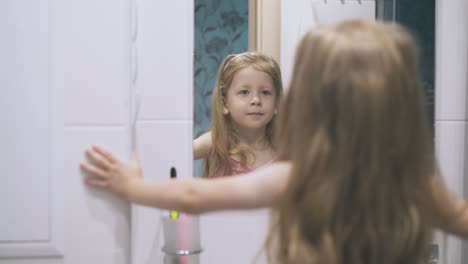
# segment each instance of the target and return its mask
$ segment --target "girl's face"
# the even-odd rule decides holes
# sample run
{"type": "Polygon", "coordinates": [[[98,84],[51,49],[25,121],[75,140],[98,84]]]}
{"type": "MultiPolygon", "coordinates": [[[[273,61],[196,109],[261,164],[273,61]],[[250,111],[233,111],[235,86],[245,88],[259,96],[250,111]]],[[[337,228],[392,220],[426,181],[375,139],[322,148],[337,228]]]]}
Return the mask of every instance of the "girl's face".
{"type": "Polygon", "coordinates": [[[266,125],[270,122],[273,117],[275,110],[275,105],[276,95],[272,78],[265,72],[257,70],[251,66],[242,69],[235,74],[231,84],[228,88],[224,102],[223,111],[224,115],[230,115],[236,128],[242,130],[258,130],[265,129],[266,125]]]}

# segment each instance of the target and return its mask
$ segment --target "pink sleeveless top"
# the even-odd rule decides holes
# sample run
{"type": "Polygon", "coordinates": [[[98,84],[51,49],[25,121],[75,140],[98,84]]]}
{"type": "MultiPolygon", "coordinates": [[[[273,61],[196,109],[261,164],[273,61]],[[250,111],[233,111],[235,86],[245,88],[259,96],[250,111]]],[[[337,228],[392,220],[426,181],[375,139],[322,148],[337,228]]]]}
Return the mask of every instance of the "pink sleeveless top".
{"type": "Polygon", "coordinates": [[[218,177],[229,176],[245,174],[257,169],[265,167],[273,163],[276,159],[274,158],[262,165],[256,168],[254,168],[247,166],[242,166],[240,162],[232,158],[229,158],[228,163],[229,161],[229,164],[225,164],[220,167],[216,173],[214,173],[212,177],[218,177]],[[228,173],[228,166],[231,166],[231,173],[228,173]]]}

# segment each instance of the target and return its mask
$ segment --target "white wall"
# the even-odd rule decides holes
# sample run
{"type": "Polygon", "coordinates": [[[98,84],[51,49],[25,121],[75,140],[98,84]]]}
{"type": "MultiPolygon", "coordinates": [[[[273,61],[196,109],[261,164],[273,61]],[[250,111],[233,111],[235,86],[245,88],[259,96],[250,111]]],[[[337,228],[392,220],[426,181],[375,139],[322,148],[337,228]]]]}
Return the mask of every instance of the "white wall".
{"type": "MultiPolygon", "coordinates": [[[[461,195],[468,193],[468,168],[466,164],[468,144],[467,137],[467,117],[468,61],[468,0],[456,0],[450,1],[436,0],[436,56],[435,103],[436,148],[442,172],[450,189],[461,195]]],[[[440,245],[441,264],[459,264],[468,262],[466,250],[462,250],[462,243],[459,239],[449,236],[438,235],[437,239],[440,245]]]]}
{"type": "MultiPolygon", "coordinates": [[[[169,179],[169,172],[171,167],[176,167],[179,177],[191,177],[193,160],[192,152],[193,78],[193,25],[194,7],[192,1],[146,1],[135,1],[136,7],[136,26],[134,26],[132,46],[136,51],[132,60],[136,61],[137,76],[134,90],[141,96],[141,108],[136,122],[137,148],[144,170],[144,177],[150,179],[169,179]]],[[[132,205],[132,263],[161,263],[162,259],[161,249],[163,245],[161,223],[160,219],[163,212],[155,209],[132,205]]]]}
{"type": "Polygon", "coordinates": [[[321,24],[331,23],[346,19],[359,18],[375,19],[375,0],[295,0],[293,1],[281,0],[281,36],[280,61],[284,86],[286,88],[288,87],[292,73],[292,69],[296,47],[304,33],[310,29],[321,24]]]}

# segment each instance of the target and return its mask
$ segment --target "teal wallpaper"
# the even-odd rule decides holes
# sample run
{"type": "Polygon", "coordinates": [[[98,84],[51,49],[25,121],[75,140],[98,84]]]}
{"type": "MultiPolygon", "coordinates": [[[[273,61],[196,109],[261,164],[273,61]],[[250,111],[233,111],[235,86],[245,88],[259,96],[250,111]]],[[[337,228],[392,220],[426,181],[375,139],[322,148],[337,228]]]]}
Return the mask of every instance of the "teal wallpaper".
{"type": "Polygon", "coordinates": [[[434,101],[435,61],[435,0],[396,0],[395,11],[395,17],[397,21],[407,27],[415,37],[419,45],[421,53],[421,72],[428,105],[427,108],[431,124],[434,124],[434,101]]]}
{"type": "MultiPolygon", "coordinates": [[[[193,134],[194,138],[207,131],[210,125],[210,108],[212,91],[216,78],[218,66],[228,54],[247,51],[248,47],[248,0],[195,0],[194,19],[195,17],[194,40],[194,99],[193,134]]],[[[194,171],[195,175],[201,175],[201,171],[202,161],[197,161],[194,165],[194,171]]]]}
{"type": "Polygon", "coordinates": [[[421,53],[421,71],[425,93],[426,94],[428,114],[431,124],[434,124],[434,103],[435,99],[434,88],[435,62],[435,0],[382,0],[377,3],[383,4],[384,12],[383,20],[393,20],[393,17],[399,23],[407,27],[416,39],[418,43],[421,53]]]}

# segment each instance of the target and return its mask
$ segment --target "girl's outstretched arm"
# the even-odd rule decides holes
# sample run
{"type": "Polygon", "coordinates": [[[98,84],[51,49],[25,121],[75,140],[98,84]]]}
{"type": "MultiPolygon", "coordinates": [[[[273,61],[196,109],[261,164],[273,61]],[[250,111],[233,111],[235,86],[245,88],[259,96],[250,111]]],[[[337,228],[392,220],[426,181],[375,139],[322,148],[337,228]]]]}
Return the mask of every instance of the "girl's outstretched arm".
{"type": "Polygon", "coordinates": [[[450,191],[447,187],[443,179],[440,175],[432,176],[432,188],[436,204],[437,222],[439,224],[439,228],[446,232],[463,237],[468,237],[468,203],[465,199],[450,191]]]}
{"type": "Polygon", "coordinates": [[[251,209],[271,206],[276,198],[284,191],[288,182],[291,164],[287,162],[279,162],[245,175],[239,176],[210,179],[194,178],[186,178],[171,180],[152,181],[143,179],[140,165],[135,155],[128,163],[122,162],[111,153],[95,146],[85,152],[91,163],[81,163],[81,168],[91,175],[84,181],[89,185],[109,190],[135,203],[152,207],[176,210],[192,214],[198,214],[211,211],[242,209],[251,209]]]}
{"type": "Polygon", "coordinates": [[[212,142],[211,133],[210,131],[208,132],[203,134],[197,138],[193,141],[193,152],[194,160],[202,159],[208,157],[209,154],[212,148],[212,142]]]}

